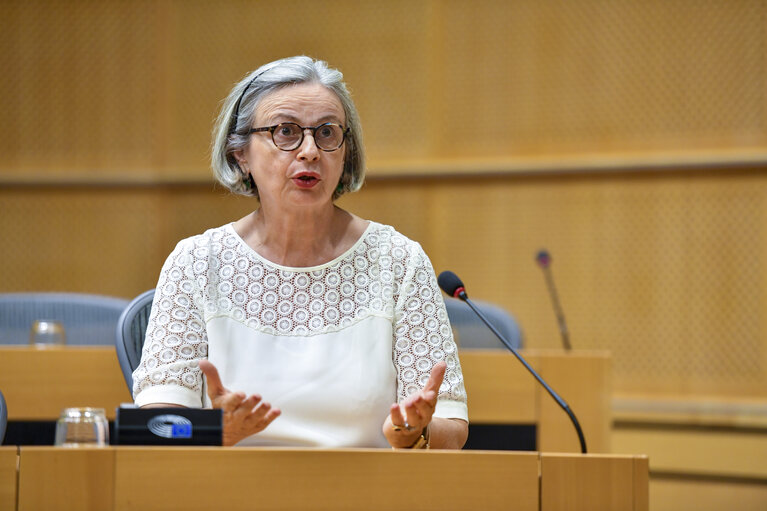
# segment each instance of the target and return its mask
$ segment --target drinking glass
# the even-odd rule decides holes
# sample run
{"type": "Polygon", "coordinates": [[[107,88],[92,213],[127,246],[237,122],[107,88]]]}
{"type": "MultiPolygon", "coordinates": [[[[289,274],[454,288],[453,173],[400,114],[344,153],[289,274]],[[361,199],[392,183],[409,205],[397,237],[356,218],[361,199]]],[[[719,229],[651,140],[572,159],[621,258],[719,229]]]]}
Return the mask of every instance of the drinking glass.
{"type": "Polygon", "coordinates": [[[64,346],[66,343],[66,335],[62,324],[58,322],[49,320],[38,320],[33,323],[31,328],[29,340],[30,345],[39,348],[43,348],[59,346],[64,346]]]}
{"type": "Polygon", "coordinates": [[[103,408],[86,408],[67,408],[62,411],[56,426],[55,445],[65,447],[101,447],[109,445],[109,429],[103,408]]]}

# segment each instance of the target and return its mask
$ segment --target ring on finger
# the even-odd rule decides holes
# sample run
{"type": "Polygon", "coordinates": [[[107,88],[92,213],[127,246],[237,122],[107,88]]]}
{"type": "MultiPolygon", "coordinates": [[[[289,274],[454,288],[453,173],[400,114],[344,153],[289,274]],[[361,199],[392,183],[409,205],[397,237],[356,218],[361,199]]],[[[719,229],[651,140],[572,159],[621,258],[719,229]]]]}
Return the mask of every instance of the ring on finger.
{"type": "Polygon", "coordinates": [[[392,424],[392,428],[393,430],[398,432],[403,430],[409,432],[414,430],[417,429],[416,427],[409,425],[406,421],[404,425],[402,425],[392,424]]]}

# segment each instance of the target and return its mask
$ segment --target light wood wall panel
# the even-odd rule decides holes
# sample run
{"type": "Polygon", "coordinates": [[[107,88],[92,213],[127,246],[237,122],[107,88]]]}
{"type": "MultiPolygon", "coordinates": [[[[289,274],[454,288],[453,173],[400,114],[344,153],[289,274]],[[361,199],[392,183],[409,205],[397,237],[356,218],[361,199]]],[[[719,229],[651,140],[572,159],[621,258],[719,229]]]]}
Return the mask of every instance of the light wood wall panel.
{"type": "Polygon", "coordinates": [[[344,72],[362,114],[372,173],[407,173],[412,168],[441,170],[499,161],[508,167],[522,160],[589,158],[610,155],[619,161],[676,155],[694,158],[702,152],[767,155],[767,24],[767,4],[762,0],[703,2],[695,0],[587,0],[457,1],[453,0],[365,2],[353,0],[299,0],[287,2],[149,0],[145,1],[31,0],[0,2],[0,65],[5,77],[0,86],[0,179],[38,180],[41,174],[68,179],[197,179],[206,176],[210,129],[220,102],[236,81],[263,63],[283,56],[306,54],[325,59],[344,72]]]}
{"type": "Polygon", "coordinates": [[[677,511],[681,509],[693,509],[697,511],[724,511],[736,508],[740,511],[763,511],[767,505],[767,485],[762,482],[719,480],[697,480],[693,478],[669,478],[651,477],[649,486],[650,502],[650,508],[654,511],[677,511]]]}
{"type": "Polygon", "coordinates": [[[132,297],[155,285],[162,263],[180,239],[243,216],[254,206],[245,199],[232,196],[211,184],[191,185],[178,184],[154,187],[81,187],[75,186],[34,188],[25,186],[0,188],[0,228],[5,246],[1,256],[4,268],[0,290],[7,291],[38,290],[92,292],[117,296],[132,297]]]}

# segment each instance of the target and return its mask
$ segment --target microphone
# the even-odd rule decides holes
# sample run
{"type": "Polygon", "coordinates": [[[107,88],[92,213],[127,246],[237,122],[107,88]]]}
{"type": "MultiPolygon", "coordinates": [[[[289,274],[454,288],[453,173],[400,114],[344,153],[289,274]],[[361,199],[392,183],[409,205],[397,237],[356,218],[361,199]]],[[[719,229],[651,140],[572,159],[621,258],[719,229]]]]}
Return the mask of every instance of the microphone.
{"type": "Polygon", "coordinates": [[[568,405],[542,378],[517,351],[512,345],[510,341],[503,336],[492,324],[480,310],[469,299],[464,286],[459,277],[454,273],[450,271],[443,271],[438,278],[438,283],[441,289],[448,295],[461,300],[465,302],[482,321],[512,353],[544,388],[558,404],[567,414],[570,418],[576,430],[580,443],[582,454],[587,454],[585,439],[580,424],[568,405]]]}
{"type": "Polygon", "coordinates": [[[550,269],[551,259],[549,252],[545,249],[541,249],[536,256],[536,261],[543,271],[546,279],[548,291],[551,298],[557,320],[564,348],[567,351],[571,350],[571,344],[569,339],[569,335],[566,323],[555,286],[552,273],[550,269]]]}

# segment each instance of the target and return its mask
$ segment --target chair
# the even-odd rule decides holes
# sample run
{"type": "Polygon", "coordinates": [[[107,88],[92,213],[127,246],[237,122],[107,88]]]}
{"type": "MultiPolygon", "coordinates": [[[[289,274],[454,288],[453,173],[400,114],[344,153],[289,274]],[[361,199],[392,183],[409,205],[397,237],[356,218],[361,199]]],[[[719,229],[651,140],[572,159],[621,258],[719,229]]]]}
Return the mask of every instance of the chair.
{"type": "MultiPolygon", "coordinates": [[[[463,349],[506,349],[505,346],[481,320],[467,304],[458,299],[452,298],[445,298],[445,304],[452,328],[457,332],[459,346],[463,349]]],[[[516,320],[509,312],[498,306],[490,303],[477,300],[471,300],[503,336],[507,338],[515,349],[522,348],[523,338],[521,330],[516,320]]]]}
{"type": "Polygon", "coordinates": [[[149,317],[154,296],[155,290],[151,289],[134,298],[124,309],[117,322],[115,345],[118,359],[125,380],[130,392],[133,392],[133,383],[132,374],[138,366],[140,361],[149,317]]]}
{"type": "Polygon", "coordinates": [[[110,344],[117,321],[128,300],[105,296],[89,294],[40,292],[41,293],[12,293],[0,294],[0,344],[28,344],[31,325],[37,320],[52,320],[62,324],[65,331],[67,343],[74,345],[106,345],[110,344]]]}
{"type": "Polygon", "coordinates": [[[4,396],[1,390],[0,392],[0,444],[2,444],[4,439],[7,423],[7,408],[4,396]]]}

